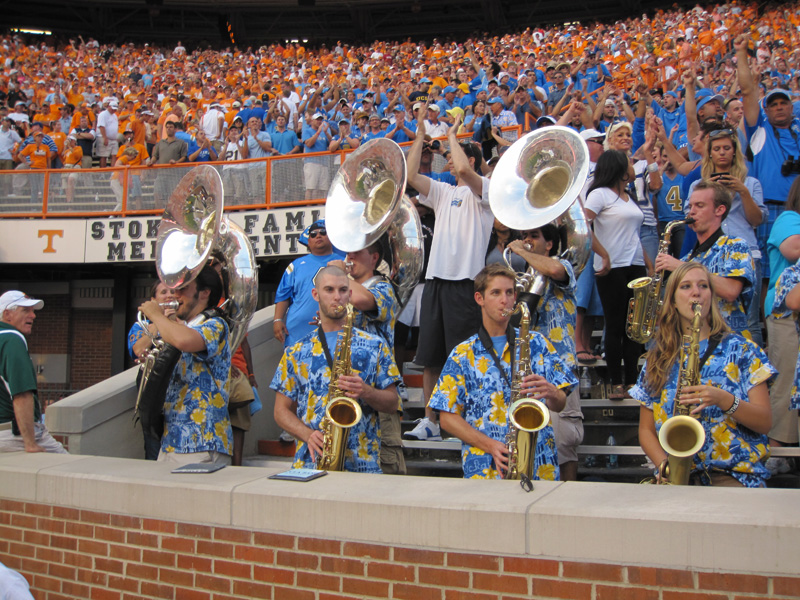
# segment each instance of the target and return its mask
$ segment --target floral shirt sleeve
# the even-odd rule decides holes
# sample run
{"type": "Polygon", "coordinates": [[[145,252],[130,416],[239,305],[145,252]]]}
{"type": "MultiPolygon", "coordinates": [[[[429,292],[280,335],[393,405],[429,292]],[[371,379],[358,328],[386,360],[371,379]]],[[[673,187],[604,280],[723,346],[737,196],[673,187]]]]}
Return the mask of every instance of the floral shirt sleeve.
{"type": "MultiPolygon", "coordinates": [[[[795,320],[795,324],[800,334],[800,323],[797,319],[797,315],[793,315],[792,311],[787,308],[785,303],[788,293],[796,286],[800,283],[800,261],[798,263],[786,268],[779,277],[778,281],[776,282],[774,306],[772,312],[773,316],[777,318],[789,318],[794,316],[795,320]]],[[[789,410],[800,410],[800,353],[799,351],[794,380],[790,393],[790,401],[789,410]]]]}

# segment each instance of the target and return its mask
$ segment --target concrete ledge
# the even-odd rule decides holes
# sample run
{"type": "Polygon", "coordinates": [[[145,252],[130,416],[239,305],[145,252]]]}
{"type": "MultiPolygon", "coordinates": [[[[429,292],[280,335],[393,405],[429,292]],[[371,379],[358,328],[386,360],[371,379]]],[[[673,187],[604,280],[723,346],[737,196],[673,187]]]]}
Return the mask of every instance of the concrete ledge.
{"type": "Polygon", "coordinates": [[[227,526],[243,530],[275,532],[312,538],[339,539],[394,546],[670,568],[793,576],[800,551],[800,517],[795,509],[800,495],[794,490],[704,489],[617,484],[537,482],[533,493],[525,493],[516,482],[464,480],[332,473],[313,482],[299,483],[271,480],[266,477],[287,468],[281,463],[269,468],[227,468],[210,475],[173,475],[169,465],[125,459],[20,453],[0,455],[0,498],[171,521],[227,526]]]}

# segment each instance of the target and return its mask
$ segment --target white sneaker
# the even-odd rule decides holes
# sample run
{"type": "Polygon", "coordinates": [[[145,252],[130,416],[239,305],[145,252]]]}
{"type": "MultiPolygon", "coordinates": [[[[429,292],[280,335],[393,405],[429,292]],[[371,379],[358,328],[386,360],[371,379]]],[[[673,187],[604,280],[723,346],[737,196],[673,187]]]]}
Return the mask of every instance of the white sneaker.
{"type": "Polygon", "coordinates": [[[434,423],[426,417],[416,421],[416,425],[412,431],[407,432],[403,435],[404,439],[422,441],[441,441],[442,439],[439,425],[434,423]]]}
{"type": "Polygon", "coordinates": [[[282,430],[278,440],[282,443],[290,444],[295,442],[295,438],[289,433],[283,430],[282,430]]]}
{"type": "Polygon", "coordinates": [[[787,459],[782,457],[771,457],[767,460],[765,465],[772,475],[775,475],[788,473],[793,469],[787,459]]]}

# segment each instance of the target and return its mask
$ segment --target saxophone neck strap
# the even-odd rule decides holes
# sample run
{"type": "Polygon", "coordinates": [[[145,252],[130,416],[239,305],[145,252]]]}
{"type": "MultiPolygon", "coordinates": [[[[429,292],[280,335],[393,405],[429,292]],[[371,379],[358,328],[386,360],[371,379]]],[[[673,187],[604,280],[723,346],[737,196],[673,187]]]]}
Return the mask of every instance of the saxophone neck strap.
{"type": "Polygon", "coordinates": [[[328,365],[331,370],[333,369],[333,361],[331,353],[327,343],[326,333],[323,330],[321,325],[318,325],[317,334],[324,352],[325,357],[328,365]]]}
{"type": "Polygon", "coordinates": [[[698,373],[713,353],[721,341],[723,337],[723,333],[719,333],[709,337],[707,349],[701,358],[698,367],[698,373]]]}
{"type": "Polygon", "coordinates": [[[492,358],[496,366],[502,375],[507,384],[511,388],[511,379],[513,378],[515,358],[515,343],[516,335],[513,326],[509,322],[506,332],[506,336],[510,351],[510,371],[511,377],[507,374],[502,364],[501,359],[494,350],[494,345],[491,336],[482,324],[478,333],[480,341],[492,358]]]}

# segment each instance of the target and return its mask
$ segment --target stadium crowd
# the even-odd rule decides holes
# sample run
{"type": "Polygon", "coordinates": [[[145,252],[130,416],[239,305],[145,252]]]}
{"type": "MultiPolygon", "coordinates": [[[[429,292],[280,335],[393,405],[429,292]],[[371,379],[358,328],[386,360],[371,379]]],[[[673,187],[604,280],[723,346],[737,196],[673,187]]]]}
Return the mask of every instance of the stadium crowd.
{"type": "MultiPolygon", "coordinates": [[[[798,435],[795,373],[797,333],[786,312],[772,314],[774,291],[781,272],[800,259],[798,225],[800,186],[792,185],[800,168],[799,3],[764,5],[733,2],[685,10],[671,9],[611,23],[572,24],[462,41],[394,42],[311,48],[295,43],[218,51],[130,44],[118,46],[80,38],[56,45],[27,45],[20,36],[0,37],[0,169],[85,168],[111,166],[233,160],[352,149],[378,136],[411,143],[423,132],[419,174],[428,151],[448,157],[457,133],[471,138],[479,155],[449,160],[471,160],[486,176],[492,156],[509,145],[498,129],[519,125],[526,131],[558,124],[577,129],[589,147],[594,183],[587,183],[585,208],[598,242],[594,263],[578,281],[576,348],[579,361],[596,361],[581,320],[606,312],[606,351],[614,397],[622,398],[636,382],[636,362],[641,353],[623,334],[628,281],[648,270],[675,271],[683,259],[704,263],[720,300],[720,310],[731,330],[765,347],[764,323],[769,336],[769,356],[780,372],[773,389],[771,443],[797,445],[798,435]],[[668,253],[657,243],[668,222],[689,216],[696,222],[676,230],[668,253]],[[592,301],[595,272],[600,300],[592,301]]],[[[324,198],[331,172],[317,155],[304,160],[305,198],[324,198]]],[[[499,243],[497,235],[508,233],[497,221],[489,250],[513,242],[517,235],[499,243]]],[[[231,184],[252,191],[258,183],[230,176],[231,184]]],[[[788,469],[784,459],[773,459],[772,470],[788,469]]]]}

